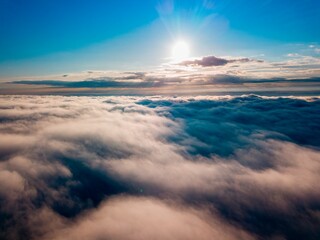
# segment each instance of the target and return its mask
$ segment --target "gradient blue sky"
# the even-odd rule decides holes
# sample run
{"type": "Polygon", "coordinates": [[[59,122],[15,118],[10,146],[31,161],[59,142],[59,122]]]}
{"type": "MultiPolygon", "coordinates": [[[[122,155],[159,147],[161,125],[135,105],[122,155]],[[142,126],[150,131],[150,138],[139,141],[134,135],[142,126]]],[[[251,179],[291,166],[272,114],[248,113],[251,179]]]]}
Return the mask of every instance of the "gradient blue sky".
{"type": "Polygon", "coordinates": [[[189,0],[180,1],[160,0],[137,1],[127,0],[120,1],[110,0],[54,0],[0,0],[0,70],[2,78],[66,73],[89,70],[142,70],[158,66],[166,61],[170,56],[172,45],[179,39],[185,39],[191,46],[191,56],[204,56],[208,55],[252,57],[267,59],[273,61],[285,59],[289,53],[319,57],[320,27],[320,1],[316,0],[268,0],[260,1],[238,0],[197,1],[189,0]]]}

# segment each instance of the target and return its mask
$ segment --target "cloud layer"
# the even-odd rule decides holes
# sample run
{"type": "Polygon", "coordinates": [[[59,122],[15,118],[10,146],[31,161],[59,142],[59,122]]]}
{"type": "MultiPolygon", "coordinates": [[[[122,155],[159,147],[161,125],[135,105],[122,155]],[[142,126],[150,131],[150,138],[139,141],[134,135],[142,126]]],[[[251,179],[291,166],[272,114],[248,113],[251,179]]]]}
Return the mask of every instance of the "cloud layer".
{"type": "Polygon", "coordinates": [[[316,98],[271,98],[250,95],[238,97],[177,97],[173,98],[159,97],[98,97],[2,96],[0,106],[0,239],[232,239],[318,239],[320,235],[320,192],[317,186],[320,179],[320,100],[316,98]]]}
{"type": "Polygon", "coordinates": [[[164,64],[156,69],[139,72],[124,72],[88,71],[77,73],[71,73],[58,75],[34,77],[23,77],[19,79],[14,79],[0,83],[0,94],[81,94],[88,95],[92,94],[127,95],[152,95],[163,94],[170,95],[175,94],[179,95],[198,94],[207,95],[221,93],[225,94],[238,93],[252,93],[261,94],[262,91],[280,92],[289,94],[296,93],[308,95],[318,95],[320,91],[319,77],[320,61],[317,57],[298,55],[289,55],[285,61],[277,62],[270,62],[263,60],[240,57],[228,57],[206,56],[201,58],[185,60],[181,62],[171,62],[164,64]]]}

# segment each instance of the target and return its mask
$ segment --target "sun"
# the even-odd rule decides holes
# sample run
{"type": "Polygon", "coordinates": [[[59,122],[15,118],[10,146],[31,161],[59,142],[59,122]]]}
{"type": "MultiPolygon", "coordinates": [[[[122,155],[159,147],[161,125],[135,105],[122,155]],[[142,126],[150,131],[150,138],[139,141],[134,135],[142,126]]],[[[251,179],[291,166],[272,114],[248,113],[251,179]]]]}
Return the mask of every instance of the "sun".
{"type": "Polygon", "coordinates": [[[186,58],[190,55],[190,48],[187,42],[180,40],[181,41],[177,41],[173,46],[172,51],[172,58],[177,61],[182,60],[186,58]]]}

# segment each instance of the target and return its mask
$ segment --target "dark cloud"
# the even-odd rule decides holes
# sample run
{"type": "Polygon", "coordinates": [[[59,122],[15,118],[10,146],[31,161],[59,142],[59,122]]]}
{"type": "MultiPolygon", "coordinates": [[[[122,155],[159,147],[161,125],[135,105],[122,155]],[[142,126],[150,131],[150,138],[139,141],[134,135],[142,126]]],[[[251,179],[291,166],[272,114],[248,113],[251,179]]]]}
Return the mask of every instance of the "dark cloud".
{"type": "Polygon", "coordinates": [[[180,65],[187,65],[185,66],[193,65],[197,65],[205,67],[213,66],[217,66],[226,65],[228,62],[228,60],[222,58],[218,58],[214,56],[210,56],[206,57],[201,58],[203,59],[197,60],[190,60],[181,62],[180,65]]]}
{"type": "Polygon", "coordinates": [[[218,74],[218,75],[210,76],[209,75],[207,80],[202,82],[202,84],[231,84],[235,85],[240,84],[262,84],[267,83],[274,84],[285,83],[294,86],[295,84],[306,83],[318,85],[320,83],[320,79],[319,77],[307,78],[296,78],[292,79],[280,78],[254,78],[244,77],[232,75],[228,75],[218,74]]]}
{"type": "Polygon", "coordinates": [[[108,88],[116,90],[118,89],[127,88],[132,89],[131,93],[135,93],[135,90],[144,89],[146,92],[149,89],[155,88],[174,87],[179,95],[180,90],[175,88],[180,87],[187,86],[196,88],[205,85],[212,86],[216,85],[223,86],[227,86],[231,85],[236,86],[247,84],[246,85],[258,88],[260,86],[264,86],[277,87],[281,86],[296,87],[311,86],[318,87],[320,82],[320,78],[316,77],[312,78],[289,79],[283,78],[264,78],[266,79],[244,77],[233,75],[215,74],[217,75],[199,75],[178,77],[154,76],[148,76],[136,73],[138,74],[115,78],[103,77],[81,81],[68,81],[46,80],[40,80],[34,81],[30,80],[26,80],[10,82],[10,84],[42,86],[49,86],[53,92],[55,89],[59,94],[59,89],[69,89],[75,91],[78,89],[99,89],[108,88]],[[129,81],[131,80],[138,80],[136,81],[129,81]]]}
{"type": "MultiPolygon", "coordinates": [[[[138,82],[128,81],[120,81],[106,78],[102,78],[100,79],[96,79],[80,81],[68,81],[48,80],[31,81],[33,80],[14,81],[9,83],[15,84],[38,85],[45,85],[54,87],[69,88],[143,88],[158,87],[162,86],[163,83],[158,81],[142,81],[138,82]]],[[[130,76],[121,78],[123,80],[128,80],[136,79],[137,76],[130,76]]]]}
{"type": "Polygon", "coordinates": [[[206,67],[217,66],[221,66],[225,65],[229,63],[238,63],[257,62],[263,62],[260,60],[252,60],[248,58],[232,59],[226,59],[213,56],[206,56],[201,59],[189,60],[179,63],[179,65],[190,66],[197,66],[206,67]]]}
{"type": "Polygon", "coordinates": [[[0,108],[0,239],[203,239],[320,239],[320,192],[318,187],[320,166],[320,99],[314,98],[262,97],[250,95],[238,97],[99,97],[1,96],[0,108]]]}

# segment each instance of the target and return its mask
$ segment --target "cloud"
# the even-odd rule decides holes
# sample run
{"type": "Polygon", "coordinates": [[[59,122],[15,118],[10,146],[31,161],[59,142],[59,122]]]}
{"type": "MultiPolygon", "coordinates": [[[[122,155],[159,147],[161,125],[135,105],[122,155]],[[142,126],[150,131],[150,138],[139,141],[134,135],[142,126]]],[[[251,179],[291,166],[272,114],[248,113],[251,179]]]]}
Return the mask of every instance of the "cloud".
{"type": "MultiPolygon", "coordinates": [[[[206,73],[172,77],[164,75],[155,76],[137,75],[129,75],[122,78],[122,80],[107,80],[106,76],[101,78],[82,81],[64,81],[42,80],[31,81],[29,80],[15,81],[8,84],[12,86],[18,86],[11,93],[43,94],[47,93],[63,95],[74,94],[83,94],[87,95],[94,94],[132,95],[159,94],[183,94],[187,91],[191,92],[204,91],[209,94],[221,92],[227,93],[238,92],[250,92],[257,93],[264,90],[267,91],[273,90],[285,92],[289,95],[298,92],[304,91],[310,94],[318,92],[319,84],[319,77],[305,78],[293,78],[289,79],[285,78],[257,78],[227,74],[217,74],[206,73]],[[128,80],[128,79],[138,78],[135,80],[128,80]]],[[[8,90],[4,89],[4,93],[8,93],[8,90]]]]}
{"type": "MultiPolygon", "coordinates": [[[[58,81],[52,80],[30,81],[26,80],[22,81],[14,81],[10,83],[14,84],[18,84],[37,85],[46,85],[55,87],[66,88],[136,88],[159,87],[162,85],[161,82],[151,81],[138,82],[126,81],[121,81],[101,79],[91,79],[93,80],[77,81],[58,81]]],[[[132,79],[134,77],[132,76],[129,76],[124,78],[128,79],[132,79]]]]}
{"type": "Polygon", "coordinates": [[[221,66],[225,65],[229,63],[247,63],[253,61],[262,62],[264,61],[258,60],[252,60],[248,58],[232,59],[226,59],[213,56],[206,56],[201,59],[189,60],[179,63],[180,65],[189,66],[199,66],[204,67],[221,66]]]}
{"type": "Polygon", "coordinates": [[[300,54],[296,53],[289,53],[288,55],[287,53],[287,57],[297,57],[302,56],[300,54]]]}
{"type": "Polygon", "coordinates": [[[118,239],[249,239],[316,239],[319,235],[320,192],[318,188],[320,165],[320,118],[320,99],[311,97],[262,97],[254,95],[246,95],[238,97],[225,96],[173,97],[72,97],[50,96],[0,96],[0,179],[2,183],[0,187],[0,239],[99,239],[103,238],[118,239]]]}
{"type": "Polygon", "coordinates": [[[102,206],[77,220],[69,227],[53,232],[43,239],[128,239],[132,240],[155,239],[173,239],[177,240],[181,239],[210,239],[215,238],[232,240],[233,239],[254,239],[251,235],[232,226],[218,218],[214,218],[204,211],[182,206],[175,203],[167,203],[153,198],[139,197],[117,197],[105,202],[102,206]]]}
{"type": "Polygon", "coordinates": [[[279,78],[260,78],[262,79],[256,78],[251,78],[238,76],[228,75],[215,75],[213,76],[208,76],[206,80],[199,81],[199,86],[200,84],[207,85],[243,85],[245,84],[249,85],[249,84],[258,86],[264,84],[270,84],[276,86],[278,85],[276,84],[288,84],[289,86],[293,86],[301,84],[313,84],[317,85],[320,81],[320,77],[308,78],[303,78],[299,79],[297,78],[293,79],[279,78]]]}
{"type": "Polygon", "coordinates": [[[88,71],[77,73],[72,73],[47,76],[29,77],[22,77],[18,79],[0,83],[0,94],[4,95],[11,94],[45,94],[68,95],[80,94],[83,95],[102,94],[113,95],[170,95],[175,94],[179,95],[196,94],[208,95],[221,93],[225,94],[242,93],[253,93],[257,94],[271,91],[289,95],[303,92],[308,95],[318,95],[320,88],[319,82],[320,66],[319,58],[312,56],[297,55],[292,54],[285,61],[273,62],[247,58],[225,58],[209,56],[198,59],[188,60],[181,63],[170,63],[164,64],[157,69],[141,72],[126,72],[88,71]]]}

